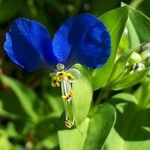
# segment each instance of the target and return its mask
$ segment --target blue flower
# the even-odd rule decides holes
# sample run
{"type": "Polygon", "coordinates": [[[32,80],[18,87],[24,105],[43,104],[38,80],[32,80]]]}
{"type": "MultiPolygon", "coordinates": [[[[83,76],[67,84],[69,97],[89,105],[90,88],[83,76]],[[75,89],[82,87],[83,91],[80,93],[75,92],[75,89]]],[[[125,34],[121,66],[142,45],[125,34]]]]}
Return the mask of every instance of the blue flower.
{"type": "Polygon", "coordinates": [[[111,47],[110,36],[104,24],[94,16],[89,14],[81,14],[81,15],[73,17],[64,22],[55,34],[52,41],[46,28],[41,24],[33,20],[22,18],[16,19],[6,34],[6,40],[4,44],[4,48],[11,60],[18,65],[30,72],[34,71],[41,68],[47,68],[53,71],[57,71],[52,76],[52,87],[61,87],[62,98],[65,107],[66,117],[65,123],[68,128],[72,127],[76,121],[75,114],[76,109],[74,105],[74,92],[72,87],[74,76],[72,72],[76,70],[71,69],[67,69],[77,63],[84,65],[90,68],[97,68],[103,66],[106,62],[109,56],[111,51],[111,47]],[[70,106],[72,108],[70,111],[70,106]]]}
{"type": "Polygon", "coordinates": [[[51,38],[49,34],[47,29],[41,24],[35,21],[24,18],[20,18],[14,21],[14,22],[6,34],[6,40],[4,44],[4,48],[11,60],[18,65],[30,72],[34,71],[41,68],[48,68],[56,72],[56,65],[59,63],[64,64],[66,68],[70,68],[73,65],[77,63],[81,64],[93,69],[99,67],[103,66],[106,62],[109,56],[111,51],[111,47],[110,36],[104,24],[98,19],[94,16],[89,14],[80,14],[82,15],[75,16],[70,18],[64,22],[55,34],[53,40],[51,38]]]}

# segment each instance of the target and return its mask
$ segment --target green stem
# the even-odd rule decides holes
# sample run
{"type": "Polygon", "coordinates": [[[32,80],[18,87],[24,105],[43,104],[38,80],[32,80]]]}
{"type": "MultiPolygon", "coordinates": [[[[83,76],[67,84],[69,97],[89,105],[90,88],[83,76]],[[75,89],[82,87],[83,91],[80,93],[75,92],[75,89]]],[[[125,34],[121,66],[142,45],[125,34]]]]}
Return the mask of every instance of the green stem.
{"type": "Polygon", "coordinates": [[[110,85],[105,86],[107,87],[102,88],[102,89],[98,96],[94,105],[96,106],[101,103],[102,100],[106,97],[107,97],[108,93],[110,90],[110,85]]]}

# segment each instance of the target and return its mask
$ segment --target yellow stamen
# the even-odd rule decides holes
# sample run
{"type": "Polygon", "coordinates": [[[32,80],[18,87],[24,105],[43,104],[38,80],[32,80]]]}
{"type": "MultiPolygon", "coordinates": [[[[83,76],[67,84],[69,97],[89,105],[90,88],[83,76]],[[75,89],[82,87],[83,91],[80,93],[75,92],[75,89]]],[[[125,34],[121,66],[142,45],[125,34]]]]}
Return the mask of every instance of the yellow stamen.
{"type": "Polygon", "coordinates": [[[52,84],[51,82],[52,87],[60,87],[60,81],[59,80],[55,75],[52,79],[52,84]]]}
{"type": "Polygon", "coordinates": [[[62,72],[57,72],[56,75],[56,77],[60,79],[61,80],[65,79],[66,77],[66,72],[64,71],[60,71],[62,72]]]}
{"type": "Polygon", "coordinates": [[[73,75],[72,74],[67,72],[66,75],[69,82],[73,82],[71,81],[75,79],[73,75]]]}

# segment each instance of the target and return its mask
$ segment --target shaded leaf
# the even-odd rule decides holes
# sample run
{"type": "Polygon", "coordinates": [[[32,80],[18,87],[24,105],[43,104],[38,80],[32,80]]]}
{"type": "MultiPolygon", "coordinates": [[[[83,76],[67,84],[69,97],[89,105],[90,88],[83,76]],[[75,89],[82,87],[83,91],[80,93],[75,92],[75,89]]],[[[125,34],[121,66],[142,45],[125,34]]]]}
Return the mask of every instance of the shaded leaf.
{"type": "Polygon", "coordinates": [[[88,4],[90,8],[91,9],[89,10],[98,16],[108,11],[116,8],[120,6],[120,0],[105,0],[107,1],[93,0],[95,1],[88,0],[87,3],[88,1],[87,5],[88,4]],[[106,4],[107,2],[107,6],[106,4]],[[102,6],[104,7],[101,7],[102,6]]]}
{"type": "MultiPolygon", "coordinates": [[[[150,122],[149,118],[150,112],[150,108],[147,103],[145,103],[145,99],[148,102],[143,96],[142,100],[142,103],[140,101],[140,99],[135,99],[137,98],[132,95],[133,99],[129,99],[129,93],[125,94],[125,93],[122,95],[117,95],[112,99],[111,103],[116,107],[117,115],[117,120],[115,126],[110,135],[105,145],[104,150],[109,150],[113,149],[117,150],[124,149],[131,149],[142,150],[149,149],[150,145],[150,122]],[[142,104],[143,103],[146,105],[142,104]]],[[[147,87],[149,88],[144,88],[142,91],[146,91],[146,94],[150,92],[150,86],[147,87]]],[[[142,96],[145,92],[143,93],[142,93],[140,89],[140,93],[138,94],[142,96]]],[[[150,98],[148,95],[149,99],[149,104],[150,102],[150,98]]]]}
{"type": "MultiPolygon", "coordinates": [[[[16,80],[6,76],[2,75],[0,75],[0,79],[2,83],[10,88],[16,95],[18,99],[17,99],[21,105],[23,110],[25,111],[27,115],[31,117],[32,121],[35,122],[38,120],[37,114],[35,112],[33,107],[34,105],[35,99],[36,101],[36,96],[34,92],[30,89],[16,80]]],[[[15,109],[14,107],[13,109],[15,109]]]]}
{"type": "Polygon", "coordinates": [[[84,150],[100,150],[103,146],[113,126],[114,125],[116,116],[115,115],[115,111],[111,104],[105,104],[98,106],[98,107],[93,115],[90,119],[89,123],[89,127],[88,127],[86,139],[84,145],[84,150]]]}

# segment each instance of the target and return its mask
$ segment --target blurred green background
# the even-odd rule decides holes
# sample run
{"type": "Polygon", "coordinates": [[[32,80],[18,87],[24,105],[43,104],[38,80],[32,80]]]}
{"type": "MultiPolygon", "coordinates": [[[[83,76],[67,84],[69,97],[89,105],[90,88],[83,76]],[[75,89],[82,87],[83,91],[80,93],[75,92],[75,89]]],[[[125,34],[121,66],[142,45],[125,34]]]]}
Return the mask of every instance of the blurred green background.
{"type": "MultiPolygon", "coordinates": [[[[16,18],[23,17],[37,20],[46,26],[52,36],[65,19],[71,16],[86,12],[99,16],[108,11],[116,8],[121,6],[121,0],[54,0],[0,0],[0,75],[4,75],[8,76],[1,79],[0,88],[0,150],[22,150],[24,149],[29,150],[31,149],[40,150],[59,149],[58,142],[57,132],[57,128],[59,121],[60,116],[63,111],[63,107],[60,98],[60,90],[51,88],[51,82],[49,77],[49,72],[46,70],[40,70],[36,72],[29,74],[19,67],[18,67],[9,60],[3,49],[3,44],[5,40],[5,34],[11,24],[16,18]]],[[[150,0],[124,0],[123,2],[130,5],[135,8],[141,11],[150,18],[150,0]]]]}

